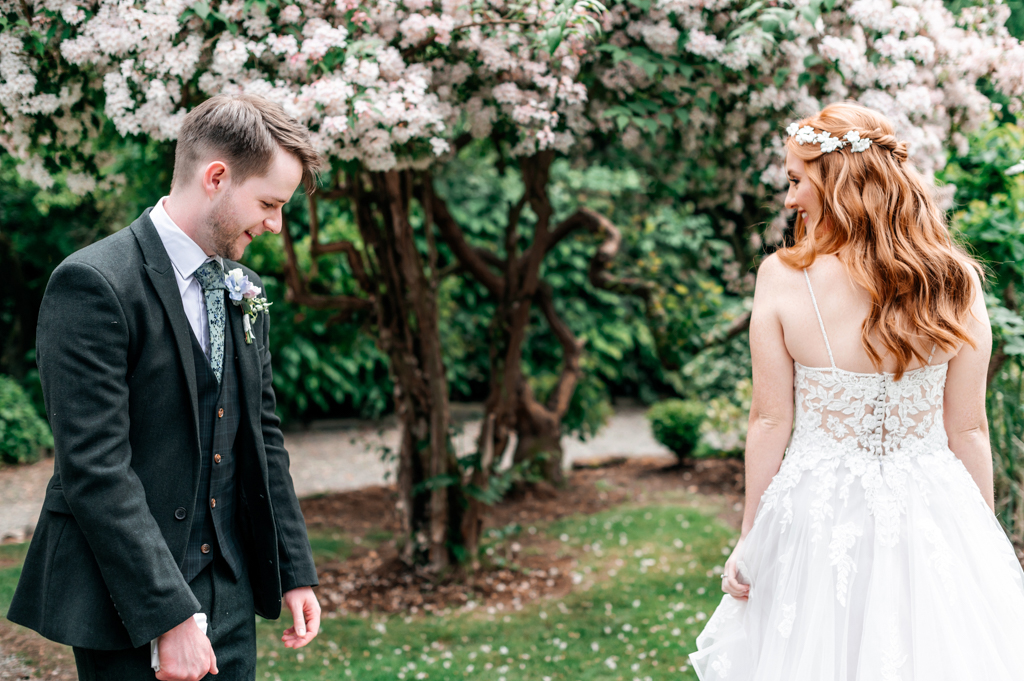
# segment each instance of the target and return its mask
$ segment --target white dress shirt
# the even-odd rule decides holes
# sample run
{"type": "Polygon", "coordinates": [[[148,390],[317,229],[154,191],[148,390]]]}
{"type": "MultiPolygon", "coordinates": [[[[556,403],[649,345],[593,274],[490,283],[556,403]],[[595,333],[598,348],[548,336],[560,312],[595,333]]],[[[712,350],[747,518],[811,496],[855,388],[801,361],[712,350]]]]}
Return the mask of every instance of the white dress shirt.
{"type": "Polygon", "coordinates": [[[201,286],[194,276],[195,270],[208,261],[215,260],[223,266],[223,260],[218,256],[207,256],[203,249],[178,227],[164,209],[163,204],[167,197],[160,199],[150,213],[150,217],[169,257],[173,267],[185,314],[200,345],[209,358],[210,346],[208,322],[205,299],[201,286]]]}

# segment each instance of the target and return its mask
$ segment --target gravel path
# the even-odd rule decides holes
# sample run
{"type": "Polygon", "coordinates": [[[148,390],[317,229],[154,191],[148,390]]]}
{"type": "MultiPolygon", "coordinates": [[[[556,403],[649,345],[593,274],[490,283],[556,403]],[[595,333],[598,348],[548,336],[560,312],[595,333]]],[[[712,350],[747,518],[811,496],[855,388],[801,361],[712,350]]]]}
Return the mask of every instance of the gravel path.
{"type": "MultiPolygon", "coordinates": [[[[382,462],[381,455],[385,448],[396,451],[399,435],[394,418],[377,421],[340,420],[315,422],[308,430],[286,432],[285,442],[291,457],[291,472],[299,497],[380,484],[393,479],[394,465],[382,462]]],[[[0,468],[0,539],[21,540],[31,531],[39,515],[47,482],[53,471],[53,459],[48,459],[33,465],[0,468]]],[[[563,439],[566,467],[576,460],[596,457],[670,455],[668,451],[653,439],[642,407],[620,408],[596,437],[584,443],[571,437],[563,439]]],[[[475,405],[453,405],[453,420],[462,427],[454,443],[459,454],[472,452],[479,432],[482,407],[475,405]]],[[[513,442],[506,452],[506,464],[513,450],[513,442]]]]}

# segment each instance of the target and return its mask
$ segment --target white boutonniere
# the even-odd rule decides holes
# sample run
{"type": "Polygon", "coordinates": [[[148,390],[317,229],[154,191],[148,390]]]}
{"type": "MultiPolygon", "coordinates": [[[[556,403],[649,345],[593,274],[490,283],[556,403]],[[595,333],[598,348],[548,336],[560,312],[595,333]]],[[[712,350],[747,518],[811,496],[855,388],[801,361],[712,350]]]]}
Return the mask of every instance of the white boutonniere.
{"type": "Polygon", "coordinates": [[[240,307],[243,312],[243,326],[245,334],[245,342],[250,345],[253,339],[252,326],[260,312],[266,312],[271,304],[265,297],[260,297],[261,288],[252,284],[239,267],[226,272],[224,283],[230,299],[232,303],[240,307]]]}

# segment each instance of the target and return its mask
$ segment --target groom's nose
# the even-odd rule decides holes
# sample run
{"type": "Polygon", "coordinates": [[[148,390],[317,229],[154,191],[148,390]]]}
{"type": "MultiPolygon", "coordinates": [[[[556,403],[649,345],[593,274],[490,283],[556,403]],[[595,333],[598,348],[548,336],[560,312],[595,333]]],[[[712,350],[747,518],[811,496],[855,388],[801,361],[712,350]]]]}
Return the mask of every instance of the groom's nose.
{"type": "Polygon", "coordinates": [[[275,234],[279,234],[281,231],[283,222],[282,217],[282,210],[279,206],[272,217],[265,219],[263,224],[265,228],[275,234]]]}

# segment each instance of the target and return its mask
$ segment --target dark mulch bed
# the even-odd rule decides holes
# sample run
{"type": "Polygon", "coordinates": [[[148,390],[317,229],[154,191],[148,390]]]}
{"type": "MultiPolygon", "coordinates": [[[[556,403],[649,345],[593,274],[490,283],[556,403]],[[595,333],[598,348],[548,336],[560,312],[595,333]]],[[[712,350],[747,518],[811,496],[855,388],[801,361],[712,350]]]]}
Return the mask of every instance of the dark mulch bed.
{"type": "MultiPolygon", "coordinates": [[[[400,561],[394,540],[372,547],[359,547],[348,560],[319,566],[320,586],[317,593],[327,613],[408,612],[442,612],[471,604],[495,611],[516,609],[532,599],[562,595],[571,588],[575,558],[560,554],[561,543],[524,531],[503,545],[507,555],[490,557],[481,570],[468,578],[454,574],[439,576],[424,569],[411,569],[400,561]]],[[[743,465],[741,461],[714,459],[674,466],[665,458],[609,459],[580,464],[567,477],[566,484],[560,488],[542,485],[508,499],[492,509],[485,521],[485,530],[516,524],[525,529],[534,523],[553,521],[569,515],[592,514],[628,500],[644,502],[657,495],[676,490],[726,495],[733,504],[742,498],[743,465]]],[[[302,509],[308,525],[314,528],[338,528],[358,539],[373,528],[397,533],[400,528],[393,487],[377,487],[302,500],[302,509]]],[[[741,514],[733,509],[725,515],[737,525],[741,514]]]]}

